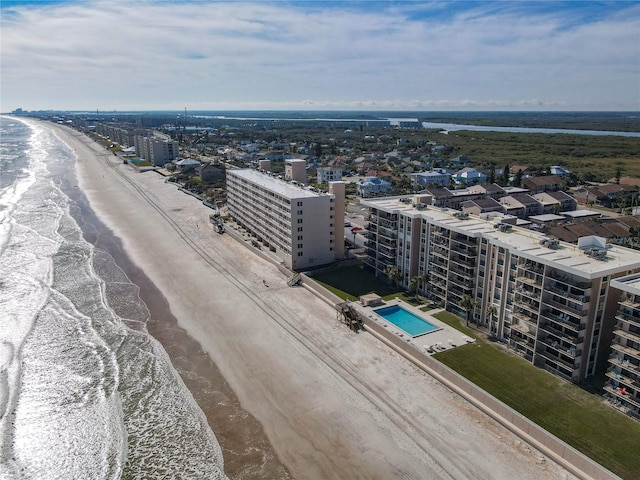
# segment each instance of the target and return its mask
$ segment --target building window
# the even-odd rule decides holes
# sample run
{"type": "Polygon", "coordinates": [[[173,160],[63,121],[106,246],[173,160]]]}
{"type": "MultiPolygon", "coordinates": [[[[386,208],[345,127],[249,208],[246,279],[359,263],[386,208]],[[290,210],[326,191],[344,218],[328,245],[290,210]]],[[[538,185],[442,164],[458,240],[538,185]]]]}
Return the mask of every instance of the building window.
{"type": "Polygon", "coordinates": [[[299,218],[298,220],[297,218],[297,223],[299,224],[303,223],[303,219],[299,218]]]}

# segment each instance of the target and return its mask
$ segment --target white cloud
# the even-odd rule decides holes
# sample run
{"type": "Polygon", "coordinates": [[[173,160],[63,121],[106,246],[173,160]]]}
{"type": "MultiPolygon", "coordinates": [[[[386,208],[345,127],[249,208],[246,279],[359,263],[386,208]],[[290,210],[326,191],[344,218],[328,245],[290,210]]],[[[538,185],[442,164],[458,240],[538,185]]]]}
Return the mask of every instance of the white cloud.
{"type": "MultiPolygon", "coordinates": [[[[640,8],[634,7],[596,22],[573,25],[565,15],[523,15],[521,10],[493,11],[484,7],[451,15],[415,19],[416,4],[381,11],[347,8],[293,7],[289,4],[241,3],[96,2],[37,8],[21,8],[2,14],[2,111],[20,107],[31,109],[183,109],[269,108],[366,109],[639,109],[640,105],[640,8]]],[[[445,8],[447,3],[420,5],[435,10],[445,8]]]]}

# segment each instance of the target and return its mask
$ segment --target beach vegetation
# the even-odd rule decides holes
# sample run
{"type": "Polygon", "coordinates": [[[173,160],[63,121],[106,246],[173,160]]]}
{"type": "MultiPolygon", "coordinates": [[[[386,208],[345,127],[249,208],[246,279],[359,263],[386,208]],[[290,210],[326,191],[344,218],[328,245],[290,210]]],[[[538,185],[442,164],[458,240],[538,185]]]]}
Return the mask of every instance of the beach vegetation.
{"type": "Polygon", "coordinates": [[[549,373],[532,365],[524,359],[500,349],[479,337],[464,327],[460,318],[448,312],[442,312],[434,315],[437,319],[449,324],[476,339],[475,343],[462,346],[436,354],[435,358],[543,428],[618,475],[626,479],[639,479],[640,475],[640,423],[604,404],[602,397],[585,390],[576,385],[568,383],[549,373]]]}

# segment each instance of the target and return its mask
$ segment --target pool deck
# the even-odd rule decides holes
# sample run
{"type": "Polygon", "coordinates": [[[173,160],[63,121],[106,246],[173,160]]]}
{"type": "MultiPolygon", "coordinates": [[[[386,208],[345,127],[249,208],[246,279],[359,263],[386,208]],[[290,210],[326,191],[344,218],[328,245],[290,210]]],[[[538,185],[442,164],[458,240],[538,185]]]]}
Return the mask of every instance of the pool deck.
{"type": "Polygon", "coordinates": [[[442,309],[434,309],[425,312],[397,298],[392,300],[384,301],[382,305],[378,305],[374,307],[367,306],[363,306],[354,302],[354,306],[367,318],[426,354],[430,355],[466,344],[475,342],[475,340],[433,317],[433,315],[442,311],[442,309]],[[414,337],[413,337],[383,318],[376,314],[375,310],[396,305],[401,307],[410,312],[436,326],[439,329],[414,337]]]}

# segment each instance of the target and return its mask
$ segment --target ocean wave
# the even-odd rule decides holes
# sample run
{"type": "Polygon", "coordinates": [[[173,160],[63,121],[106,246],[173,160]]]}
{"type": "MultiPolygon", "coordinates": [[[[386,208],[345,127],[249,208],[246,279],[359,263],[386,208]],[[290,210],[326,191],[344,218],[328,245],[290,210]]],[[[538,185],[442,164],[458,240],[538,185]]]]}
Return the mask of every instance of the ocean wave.
{"type": "Polygon", "coordinates": [[[72,212],[78,208],[61,187],[73,167],[74,153],[44,127],[33,126],[27,144],[29,161],[24,171],[15,176],[14,183],[0,192],[2,227],[0,309],[3,313],[3,328],[0,337],[0,413],[0,478],[194,478],[224,478],[221,449],[202,412],[178,375],[161,345],[145,332],[150,312],[140,298],[139,288],[131,282],[109,254],[87,242],[72,212]]]}

